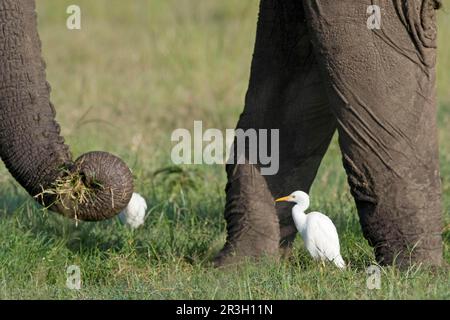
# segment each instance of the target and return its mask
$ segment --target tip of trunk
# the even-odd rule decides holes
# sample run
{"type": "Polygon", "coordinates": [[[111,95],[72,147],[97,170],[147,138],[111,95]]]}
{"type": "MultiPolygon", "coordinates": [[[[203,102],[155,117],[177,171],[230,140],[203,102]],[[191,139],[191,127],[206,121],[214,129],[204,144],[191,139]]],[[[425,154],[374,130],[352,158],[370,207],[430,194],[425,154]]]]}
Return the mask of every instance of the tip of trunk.
{"type": "Polygon", "coordinates": [[[125,208],[130,200],[133,192],[133,180],[131,171],[125,163],[119,158],[109,153],[94,151],[82,155],[69,168],[65,169],[60,177],[48,188],[41,193],[42,202],[47,203],[51,203],[50,209],[72,219],[88,221],[97,221],[112,218],[125,208]]]}

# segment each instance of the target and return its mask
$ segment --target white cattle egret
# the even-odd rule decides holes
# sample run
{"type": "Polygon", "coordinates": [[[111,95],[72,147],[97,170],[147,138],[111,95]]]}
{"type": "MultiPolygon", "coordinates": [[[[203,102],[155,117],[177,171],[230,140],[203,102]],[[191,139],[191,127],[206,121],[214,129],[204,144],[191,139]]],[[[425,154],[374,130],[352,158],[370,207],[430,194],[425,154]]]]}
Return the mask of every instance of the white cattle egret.
{"type": "Polygon", "coordinates": [[[287,201],[297,203],[292,209],[292,216],[297,229],[303,238],[306,248],[314,259],[318,259],[322,261],[328,260],[333,262],[338,268],[343,269],[345,268],[345,263],[340,254],[340,245],[337,231],[332,221],[325,215],[319,212],[312,212],[307,214],[304,212],[308,209],[310,202],[309,195],[301,191],[294,191],[291,195],[277,199],[276,202],[287,201]]]}
{"type": "Polygon", "coordinates": [[[128,225],[132,228],[135,229],[144,224],[144,220],[147,207],[146,201],[142,196],[137,193],[133,193],[129,203],[125,209],[119,214],[119,218],[121,222],[128,225]]]}

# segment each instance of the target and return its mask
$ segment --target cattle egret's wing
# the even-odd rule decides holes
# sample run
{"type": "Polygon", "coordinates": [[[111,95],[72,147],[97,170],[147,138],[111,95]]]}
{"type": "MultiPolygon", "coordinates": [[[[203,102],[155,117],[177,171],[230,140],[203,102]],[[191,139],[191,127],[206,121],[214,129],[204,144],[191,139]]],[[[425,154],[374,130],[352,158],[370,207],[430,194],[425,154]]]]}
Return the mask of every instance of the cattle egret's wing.
{"type": "Polygon", "coordinates": [[[338,236],[337,231],[332,221],[326,216],[318,212],[308,213],[308,237],[311,242],[327,259],[332,261],[334,259],[340,254],[340,249],[339,240],[338,236]]]}

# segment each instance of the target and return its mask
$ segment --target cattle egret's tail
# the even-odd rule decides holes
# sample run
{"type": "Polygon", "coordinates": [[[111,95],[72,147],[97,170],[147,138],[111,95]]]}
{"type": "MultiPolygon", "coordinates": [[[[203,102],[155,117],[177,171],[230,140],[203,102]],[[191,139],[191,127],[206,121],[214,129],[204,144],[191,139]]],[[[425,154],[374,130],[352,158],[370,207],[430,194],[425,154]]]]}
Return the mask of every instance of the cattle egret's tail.
{"type": "Polygon", "coordinates": [[[341,255],[338,255],[333,261],[335,265],[339,268],[343,270],[344,268],[345,270],[346,265],[341,255]]]}

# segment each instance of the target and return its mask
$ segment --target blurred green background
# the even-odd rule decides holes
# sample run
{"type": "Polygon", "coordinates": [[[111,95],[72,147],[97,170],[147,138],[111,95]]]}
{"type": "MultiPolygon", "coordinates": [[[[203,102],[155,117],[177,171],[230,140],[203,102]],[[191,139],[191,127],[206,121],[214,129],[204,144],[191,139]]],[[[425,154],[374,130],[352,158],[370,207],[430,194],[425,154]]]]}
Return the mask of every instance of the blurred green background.
{"type": "MultiPolygon", "coordinates": [[[[15,182],[0,164],[0,298],[336,298],[450,298],[448,287],[449,272],[444,269],[437,272],[415,269],[403,273],[391,268],[383,269],[383,290],[370,291],[365,288],[365,267],[373,262],[372,252],[361,234],[355,209],[349,193],[336,140],[330,147],[311,192],[313,208],[329,214],[335,222],[341,236],[343,256],[353,267],[342,274],[330,267],[321,275],[298,240],[294,259],[274,265],[268,262],[264,267],[250,263],[237,272],[224,272],[213,269],[207,264],[225,241],[225,223],[223,218],[225,175],[223,166],[198,166],[184,167],[176,173],[151,177],[156,170],[170,166],[170,135],[175,128],[192,128],[194,120],[203,120],[203,128],[233,128],[242,109],[248,81],[256,28],[258,0],[136,0],[132,1],[110,0],[38,0],[39,28],[49,81],[53,87],[52,97],[63,134],[75,157],[89,150],[106,150],[121,156],[130,166],[136,179],[136,190],[149,200],[149,214],[144,227],[134,232],[120,225],[116,219],[95,224],[81,223],[78,227],[55,214],[42,212],[15,182]],[[65,288],[65,268],[71,264],[80,265],[83,277],[83,290],[74,292],[65,288]],[[66,29],[66,7],[71,4],[80,5],[82,12],[82,29],[78,31],[66,29]]],[[[438,76],[439,118],[445,225],[449,225],[450,187],[450,13],[443,9],[439,13],[439,55],[438,76]]],[[[446,262],[450,262],[448,226],[444,233],[446,262]]]]}

